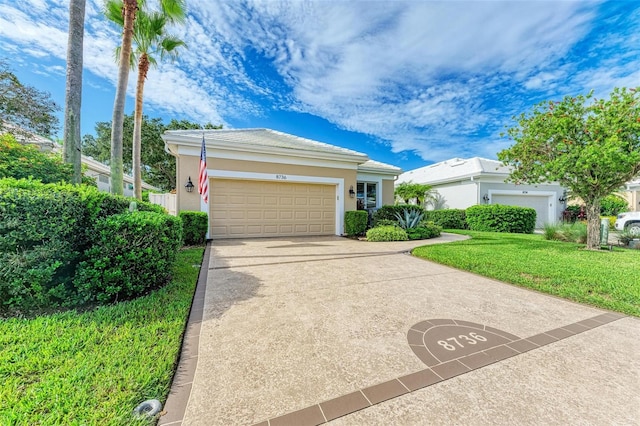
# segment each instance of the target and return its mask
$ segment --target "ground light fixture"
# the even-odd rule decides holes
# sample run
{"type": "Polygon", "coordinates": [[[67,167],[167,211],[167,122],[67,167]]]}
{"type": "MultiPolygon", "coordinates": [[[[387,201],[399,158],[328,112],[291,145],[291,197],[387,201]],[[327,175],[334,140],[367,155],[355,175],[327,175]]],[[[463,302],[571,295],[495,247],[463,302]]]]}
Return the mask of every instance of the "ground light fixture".
{"type": "Polygon", "coordinates": [[[189,194],[190,193],[193,191],[194,187],[194,185],[189,175],[187,183],[185,185],[186,190],[189,194]]]}

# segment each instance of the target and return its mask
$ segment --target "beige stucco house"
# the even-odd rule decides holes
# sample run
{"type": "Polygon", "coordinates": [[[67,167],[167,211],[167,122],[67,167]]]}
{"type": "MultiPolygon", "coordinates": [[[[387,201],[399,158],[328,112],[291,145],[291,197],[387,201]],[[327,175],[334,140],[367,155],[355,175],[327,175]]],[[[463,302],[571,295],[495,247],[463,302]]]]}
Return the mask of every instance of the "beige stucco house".
{"type": "Polygon", "coordinates": [[[396,167],[370,160],[366,154],[268,129],[241,129],[237,130],[184,130],[166,131],[163,135],[166,151],[175,156],[177,161],[177,211],[206,211],[209,216],[209,239],[290,236],[342,235],[344,231],[344,212],[359,208],[375,209],[394,202],[394,181],[403,170],[396,167]],[[205,204],[197,190],[201,145],[204,136],[206,146],[209,183],[209,203],[205,204]],[[190,179],[197,188],[188,193],[185,186],[190,179]]]}
{"type": "Polygon", "coordinates": [[[629,211],[640,211],[640,178],[639,178],[629,182],[625,185],[624,190],[620,191],[620,195],[624,197],[628,201],[629,211]]]}

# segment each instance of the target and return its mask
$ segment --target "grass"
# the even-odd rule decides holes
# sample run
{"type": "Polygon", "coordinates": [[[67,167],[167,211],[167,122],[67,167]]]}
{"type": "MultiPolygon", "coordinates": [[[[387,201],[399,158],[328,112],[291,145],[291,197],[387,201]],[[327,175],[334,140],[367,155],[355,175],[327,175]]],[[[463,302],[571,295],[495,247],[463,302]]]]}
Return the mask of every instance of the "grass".
{"type": "Polygon", "coordinates": [[[165,401],[168,394],[186,320],[190,307],[199,269],[192,266],[201,263],[203,251],[202,247],[183,250],[179,253],[174,269],[174,280],[168,285],[143,297],[81,313],[71,311],[28,319],[9,319],[0,321],[0,425],[109,425],[150,424],[156,421],[134,420],[132,410],[141,402],[151,398],[165,401]]]}
{"type": "Polygon", "coordinates": [[[466,231],[462,232],[451,231],[471,236],[471,239],[452,243],[419,247],[412,252],[416,256],[499,280],[579,302],[640,317],[640,251],[616,248],[612,251],[587,251],[582,244],[545,240],[542,235],[510,234],[466,231]]]}

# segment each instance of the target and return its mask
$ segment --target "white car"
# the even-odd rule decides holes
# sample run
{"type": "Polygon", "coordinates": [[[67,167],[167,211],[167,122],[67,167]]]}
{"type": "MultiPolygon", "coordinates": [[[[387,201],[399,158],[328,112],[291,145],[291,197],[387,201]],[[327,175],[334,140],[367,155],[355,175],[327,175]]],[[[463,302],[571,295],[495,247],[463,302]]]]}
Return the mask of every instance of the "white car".
{"type": "Polygon", "coordinates": [[[625,212],[618,214],[614,225],[616,230],[621,231],[627,231],[634,235],[640,235],[640,210],[635,212],[625,212]]]}

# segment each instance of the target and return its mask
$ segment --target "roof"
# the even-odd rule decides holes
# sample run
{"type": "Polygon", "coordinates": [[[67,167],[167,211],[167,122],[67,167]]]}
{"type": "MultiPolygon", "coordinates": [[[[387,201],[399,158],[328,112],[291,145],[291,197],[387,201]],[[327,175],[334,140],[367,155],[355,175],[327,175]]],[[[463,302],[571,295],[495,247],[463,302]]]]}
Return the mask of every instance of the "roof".
{"type": "Polygon", "coordinates": [[[499,161],[487,159],[479,157],[475,157],[467,159],[455,158],[444,161],[402,173],[399,177],[397,183],[406,182],[433,184],[449,182],[481,176],[508,176],[510,172],[510,168],[499,161]]]}
{"type": "Polygon", "coordinates": [[[388,164],[372,160],[369,160],[359,165],[358,166],[358,172],[368,172],[382,174],[400,175],[402,173],[402,169],[388,164]]]}
{"type": "Polygon", "coordinates": [[[207,148],[217,148],[235,151],[248,151],[253,152],[297,156],[329,158],[355,162],[359,164],[369,160],[366,154],[324,143],[269,129],[256,129],[198,130],[175,130],[165,131],[162,136],[166,144],[175,143],[200,146],[204,134],[207,148]]]}

